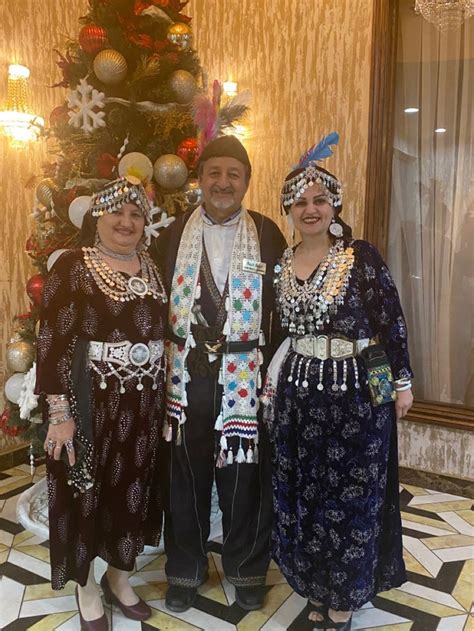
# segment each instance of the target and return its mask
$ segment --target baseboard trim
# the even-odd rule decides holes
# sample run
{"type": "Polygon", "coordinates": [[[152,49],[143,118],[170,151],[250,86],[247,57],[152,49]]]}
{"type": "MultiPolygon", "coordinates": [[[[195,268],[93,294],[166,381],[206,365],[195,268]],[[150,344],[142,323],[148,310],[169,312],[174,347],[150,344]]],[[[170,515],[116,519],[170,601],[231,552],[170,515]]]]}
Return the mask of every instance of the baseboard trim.
{"type": "Polygon", "coordinates": [[[448,476],[431,472],[418,470],[405,467],[399,467],[400,483],[407,484],[446,493],[463,496],[470,499],[474,499],[474,481],[465,479],[448,476]]]}

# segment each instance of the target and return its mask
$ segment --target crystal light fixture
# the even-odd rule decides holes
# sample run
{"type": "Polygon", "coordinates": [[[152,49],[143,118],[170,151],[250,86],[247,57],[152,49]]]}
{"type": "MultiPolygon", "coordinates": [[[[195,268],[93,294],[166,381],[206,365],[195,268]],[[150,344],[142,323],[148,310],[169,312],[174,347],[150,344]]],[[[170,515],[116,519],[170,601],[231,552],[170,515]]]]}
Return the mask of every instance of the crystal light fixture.
{"type": "Polygon", "coordinates": [[[432,24],[441,32],[457,29],[462,25],[464,21],[474,15],[474,0],[415,0],[415,11],[432,24]]]}
{"type": "Polygon", "coordinates": [[[8,70],[8,76],[7,99],[4,107],[0,112],[0,130],[13,141],[15,145],[33,140],[37,140],[39,136],[44,128],[44,119],[31,112],[28,102],[28,85],[27,80],[30,74],[29,68],[16,64],[10,64],[8,70]]]}

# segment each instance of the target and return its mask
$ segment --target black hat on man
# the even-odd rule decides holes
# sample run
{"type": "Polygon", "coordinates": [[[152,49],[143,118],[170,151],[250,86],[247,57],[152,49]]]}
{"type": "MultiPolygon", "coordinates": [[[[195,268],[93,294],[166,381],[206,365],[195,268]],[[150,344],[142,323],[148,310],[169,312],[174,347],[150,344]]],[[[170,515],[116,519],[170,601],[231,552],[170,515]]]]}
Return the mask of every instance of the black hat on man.
{"type": "Polygon", "coordinates": [[[231,157],[242,163],[245,166],[249,179],[251,175],[251,166],[248,154],[244,146],[235,136],[229,135],[224,135],[213,140],[206,145],[199,158],[198,165],[198,170],[200,170],[204,162],[213,157],[231,157]]]}

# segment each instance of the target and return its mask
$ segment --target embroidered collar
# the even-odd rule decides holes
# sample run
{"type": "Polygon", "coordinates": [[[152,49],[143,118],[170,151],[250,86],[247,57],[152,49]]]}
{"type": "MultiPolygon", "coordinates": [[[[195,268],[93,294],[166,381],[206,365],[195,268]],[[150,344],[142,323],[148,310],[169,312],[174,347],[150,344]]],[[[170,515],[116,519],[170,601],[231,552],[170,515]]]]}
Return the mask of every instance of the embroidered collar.
{"type": "Polygon", "coordinates": [[[202,205],[201,209],[203,220],[206,225],[217,226],[224,226],[235,225],[240,219],[242,211],[242,206],[229,217],[222,222],[218,222],[211,217],[202,205]]]}

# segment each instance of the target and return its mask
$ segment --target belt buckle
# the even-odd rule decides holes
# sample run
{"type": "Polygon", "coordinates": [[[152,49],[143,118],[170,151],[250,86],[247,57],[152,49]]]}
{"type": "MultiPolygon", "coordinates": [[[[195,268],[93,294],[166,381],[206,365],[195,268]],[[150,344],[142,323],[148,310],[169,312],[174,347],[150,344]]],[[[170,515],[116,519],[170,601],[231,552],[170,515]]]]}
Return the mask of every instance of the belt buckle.
{"type": "Polygon", "coordinates": [[[218,341],[216,342],[204,342],[205,352],[209,353],[210,354],[222,354],[223,352],[223,343],[222,341],[218,341]]]}
{"type": "Polygon", "coordinates": [[[329,337],[325,335],[321,335],[314,338],[314,356],[319,360],[323,361],[329,358],[329,337]]]}
{"type": "Polygon", "coordinates": [[[147,344],[141,343],[136,343],[131,346],[128,353],[129,359],[131,364],[138,367],[142,366],[147,363],[150,359],[151,353],[149,348],[147,344]]]}
{"type": "Polygon", "coordinates": [[[354,356],[354,342],[350,340],[346,340],[341,338],[332,338],[330,341],[330,350],[332,358],[338,360],[346,359],[354,356]]]}

